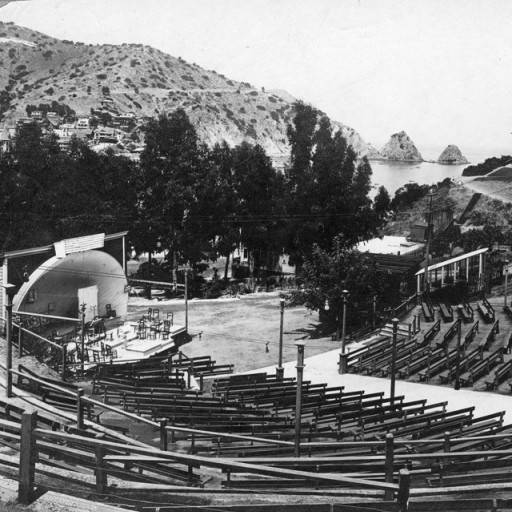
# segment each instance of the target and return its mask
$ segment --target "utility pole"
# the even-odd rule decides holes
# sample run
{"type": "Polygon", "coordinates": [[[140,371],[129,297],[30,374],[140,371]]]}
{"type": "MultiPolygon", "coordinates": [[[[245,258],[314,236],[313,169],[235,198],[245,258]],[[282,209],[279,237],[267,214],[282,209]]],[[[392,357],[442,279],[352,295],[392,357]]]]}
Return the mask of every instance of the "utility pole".
{"type": "Polygon", "coordinates": [[[432,206],[433,198],[436,193],[433,187],[428,194],[429,200],[429,206],[427,228],[427,238],[426,253],[425,272],[424,276],[425,280],[425,285],[424,290],[427,296],[430,292],[430,277],[429,270],[430,250],[431,242],[433,231],[433,215],[432,206]]]}
{"type": "Polygon", "coordinates": [[[302,394],[303,373],[304,365],[304,350],[305,342],[296,342],[297,350],[297,364],[296,368],[297,372],[297,378],[295,418],[295,457],[300,457],[301,426],[301,416],[302,394]]]}
{"type": "Polygon", "coordinates": [[[85,322],[86,304],[82,302],[80,310],[81,314],[81,374],[83,378],[84,372],[84,362],[85,340],[85,322]]]}
{"type": "Polygon", "coordinates": [[[6,398],[12,398],[12,372],[11,374],[12,366],[12,333],[13,329],[12,318],[13,298],[16,292],[16,287],[12,284],[8,283],[3,286],[6,292],[7,298],[7,303],[5,307],[6,311],[6,341],[7,345],[6,350],[6,398]]]}
{"type": "Polygon", "coordinates": [[[278,365],[276,369],[276,378],[278,381],[282,381],[284,376],[284,370],[282,365],[283,353],[283,327],[284,317],[285,299],[281,297],[280,302],[280,323],[279,342],[278,365]]]}
{"type": "Polygon", "coordinates": [[[394,410],[395,394],[395,376],[396,354],[397,336],[399,319],[395,317],[392,320],[393,329],[392,346],[391,372],[390,400],[391,409],[394,410]]]}
{"type": "Polygon", "coordinates": [[[341,343],[341,349],[339,359],[339,373],[341,374],[346,373],[347,369],[347,361],[345,351],[346,322],[347,310],[347,299],[349,292],[345,288],[342,292],[343,308],[342,326],[341,343]]]}

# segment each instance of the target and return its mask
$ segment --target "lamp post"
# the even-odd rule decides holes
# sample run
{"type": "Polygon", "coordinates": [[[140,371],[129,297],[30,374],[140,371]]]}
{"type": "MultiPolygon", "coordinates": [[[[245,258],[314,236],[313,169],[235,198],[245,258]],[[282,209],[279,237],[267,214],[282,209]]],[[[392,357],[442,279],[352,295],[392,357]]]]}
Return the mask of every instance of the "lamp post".
{"type": "Polygon", "coordinates": [[[12,366],[12,332],[13,328],[12,321],[13,298],[16,293],[16,286],[12,284],[8,283],[3,286],[7,296],[7,303],[5,307],[6,311],[6,341],[7,345],[6,350],[6,398],[12,398],[12,372],[11,374],[12,366]]]}
{"type": "Polygon", "coordinates": [[[305,342],[296,342],[297,350],[297,364],[296,368],[297,372],[297,378],[295,418],[295,438],[294,449],[295,457],[300,457],[301,417],[302,389],[304,362],[304,350],[305,342]]]}
{"type": "Polygon", "coordinates": [[[346,323],[346,319],[347,313],[346,315],[347,305],[347,299],[349,292],[345,288],[342,292],[343,308],[342,326],[341,343],[341,349],[339,359],[339,373],[341,374],[346,373],[347,369],[347,360],[345,350],[346,323]]]}
{"type": "Polygon", "coordinates": [[[398,325],[399,321],[396,317],[392,319],[393,332],[392,343],[391,375],[390,396],[390,401],[391,409],[394,410],[395,392],[395,375],[396,353],[397,335],[398,329],[398,325]]]}
{"type": "Polygon", "coordinates": [[[280,323],[279,342],[278,365],[276,369],[276,378],[278,381],[282,381],[284,376],[284,370],[282,365],[283,353],[283,327],[284,317],[285,299],[281,297],[280,302],[280,323]]]}
{"type": "Polygon", "coordinates": [[[509,264],[509,260],[505,260],[505,280],[504,299],[504,307],[506,310],[507,306],[508,284],[508,274],[509,270],[508,266],[509,264]]]}

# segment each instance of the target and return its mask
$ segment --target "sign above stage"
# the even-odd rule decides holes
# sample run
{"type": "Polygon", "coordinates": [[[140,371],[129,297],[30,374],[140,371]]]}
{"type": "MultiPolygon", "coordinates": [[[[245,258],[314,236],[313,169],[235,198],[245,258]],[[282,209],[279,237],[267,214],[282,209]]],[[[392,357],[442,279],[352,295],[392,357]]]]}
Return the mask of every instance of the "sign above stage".
{"type": "Polygon", "coordinates": [[[105,237],[104,233],[97,234],[66,239],[54,243],[55,255],[59,258],[63,258],[69,254],[102,248],[104,247],[105,237]]]}

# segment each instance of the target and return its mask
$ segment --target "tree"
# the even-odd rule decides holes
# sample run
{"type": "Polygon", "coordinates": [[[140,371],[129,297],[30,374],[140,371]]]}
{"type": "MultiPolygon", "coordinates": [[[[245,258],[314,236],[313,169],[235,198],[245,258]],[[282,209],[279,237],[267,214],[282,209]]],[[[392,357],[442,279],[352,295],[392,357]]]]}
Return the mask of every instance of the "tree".
{"type": "Polygon", "coordinates": [[[390,209],[391,201],[389,194],[387,190],[384,186],[380,186],[377,194],[374,199],[374,209],[376,214],[381,218],[382,218],[387,214],[390,209]]]}
{"type": "Polygon", "coordinates": [[[139,202],[139,215],[133,231],[133,240],[137,248],[151,254],[159,244],[168,251],[173,268],[180,262],[198,262],[205,256],[204,252],[210,242],[200,223],[201,207],[198,200],[205,195],[201,192],[206,156],[206,148],[200,145],[194,128],[183,109],[178,109],[169,116],[162,115],[157,119],[150,120],[145,128],[146,146],[141,155],[140,163],[139,202]]]}
{"type": "Polygon", "coordinates": [[[368,254],[363,254],[349,247],[341,235],[334,238],[332,249],[325,250],[315,245],[311,254],[306,257],[302,271],[304,290],[301,297],[307,307],[321,312],[323,320],[332,327],[340,317],[342,306],[342,291],[346,289],[350,291],[349,309],[357,314],[347,314],[348,325],[358,325],[363,319],[362,311],[367,311],[366,320],[370,319],[373,295],[377,297],[378,310],[382,313],[387,307],[397,303],[399,297],[400,277],[379,270],[373,257],[368,254]],[[326,309],[326,302],[330,306],[326,309]]]}
{"type": "Polygon", "coordinates": [[[256,271],[263,266],[270,268],[273,262],[273,256],[282,250],[280,218],[282,211],[282,179],[274,169],[270,160],[261,146],[244,142],[232,150],[233,184],[237,200],[237,212],[240,235],[240,240],[249,251],[254,259],[254,267],[256,271]]]}
{"type": "Polygon", "coordinates": [[[335,236],[342,234],[346,244],[352,245],[362,239],[366,239],[373,235],[379,223],[379,219],[368,196],[372,171],[369,163],[365,158],[358,160],[355,152],[342,135],[340,130],[333,128],[329,119],[310,106],[297,102],[295,106],[293,125],[288,128],[288,136],[291,147],[291,164],[285,171],[286,202],[287,212],[290,218],[286,248],[290,255],[291,261],[300,266],[316,244],[323,249],[329,249],[335,236]]]}

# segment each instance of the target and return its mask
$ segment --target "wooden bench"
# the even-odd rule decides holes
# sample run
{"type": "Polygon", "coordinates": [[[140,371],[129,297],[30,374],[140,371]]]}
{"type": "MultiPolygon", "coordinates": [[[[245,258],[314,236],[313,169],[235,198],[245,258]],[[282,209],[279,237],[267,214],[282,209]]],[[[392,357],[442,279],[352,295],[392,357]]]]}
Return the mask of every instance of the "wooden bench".
{"type": "Polygon", "coordinates": [[[459,314],[465,324],[466,323],[473,322],[474,318],[474,311],[471,305],[467,302],[463,302],[459,308],[459,314]]]}
{"type": "Polygon", "coordinates": [[[474,339],[479,330],[479,320],[477,320],[472,326],[466,334],[463,339],[462,348],[466,349],[469,345],[474,339]]]}
{"type": "Polygon", "coordinates": [[[487,390],[494,390],[505,380],[511,375],[512,371],[512,360],[507,362],[500,365],[491,373],[490,373],[488,378],[485,382],[487,390]]]}
{"type": "Polygon", "coordinates": [[[494,322],[495,318],[495,312],[493,307],[492,306],[485,297],[482,300],[477,303],[477,308],[480,313],[486,322],[487,323],[489,323],[494,322]]]}
{"type": "Polygon", "coordinates": [[[462,386],[471,385],[477,380],[485,374],[489,374],[492,368],[498,364],[503,362],[503,355],[500,348],[489,356],[483,359],[475,365],[473,366],[466,372],[461,375],[460,380],[462,386]]]}
{"type": "Polygon", "coordinates": [[[496,320],[492,326],[491,329],[485,338],[485,339],[480,342],[479,346],[482,351],[489,350],[490,346],[494,342],[496,334],[499,333],[499,320],[496,320]]]}
{"type": "Polygon", "coordinates": [[[438,347],[441,347],[446,348],[454,336],[458,333],[461,328],[461,320],[459,319],[453,323],[445,334],[444,334],[442,342],[438,343],[438,347]]]}
{"type": "Polygon", "coordinates": [[[444,322],[452,322],[453,320],[453,310],[451,306],[440,301],[439,306],[439,310],[442,318],[444,322]]]}

